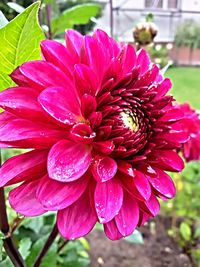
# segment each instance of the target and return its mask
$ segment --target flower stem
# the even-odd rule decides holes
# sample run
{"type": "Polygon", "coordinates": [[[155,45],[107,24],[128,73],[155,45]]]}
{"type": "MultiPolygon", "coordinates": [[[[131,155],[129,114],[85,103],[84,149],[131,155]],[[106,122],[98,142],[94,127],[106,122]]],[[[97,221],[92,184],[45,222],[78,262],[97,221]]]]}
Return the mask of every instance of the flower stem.
{"type": "Polygon", "coordinates": [[[114,27],[113,22],[114,24],[113,19],[113,2],[114,1],[110,0],[110,33],[112,38],[113,36],[113,25],[114,27]]]}
{"type": "Polygon", "coordinates": [[[51,23],[51,16],[52,8],[50,4],[46,4],[46,15],[48,30],[48,38],[51,39],[52,39],[51,23]]]}
{"type": "Polygon", "coordinates": [[[65,240],[58,248],[57,252],[60,253],[64,247],[68,244],[69,240],[65,240]]]}
{"type": "Polygon", "coordinates": [[[5,202],[4,189],[2,188],[0,188],[0,228],[1,232],[5,235],[4,243],[4,247],[6,251],[7,254],[11,260],[15,267],[25,267],[25,264],[22,258],[14,244],[9,231],[9,227],[7,215],[5,202]]]}
{"type": "Polygon", "coordinates": [[[52,231],[49,236],[45,244],[44,245],[44,246],[36,259],[34,264],[33,267],[39,267],[41,263],[43,258],[46,254],[57,236],[58,232],[58,229],[56,224],[55,224],[53,229],[52,230],[52,231]]]}

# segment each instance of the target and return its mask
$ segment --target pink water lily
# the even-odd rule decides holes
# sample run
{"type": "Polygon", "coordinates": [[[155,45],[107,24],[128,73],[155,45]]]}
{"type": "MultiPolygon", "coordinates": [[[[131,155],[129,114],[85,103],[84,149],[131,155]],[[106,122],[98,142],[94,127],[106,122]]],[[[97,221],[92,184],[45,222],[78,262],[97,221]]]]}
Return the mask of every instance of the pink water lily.
{"type": "Polygon", "coordinates": [[[70,29],[66,34],[66,46],[51,40],[46,40],[41,43],[42,60],[27,62],[20,66],[10,75],[17,85],[0,93],[0,107],[5,110],[0,116],[0,147],[28,148],[28,152],[14,157],[6,161],[0,169],[0,187],[20,183],[9,193],[9,200],[12,207],[18,212],[27,216],[37,216],[49,211],[57,211],[57,224],[60,232],[66,239],[74,239],[85,235],[90,232],[97,222],[103,224],[106,235],[113,240],[119,239],[132,233],[136,227],[145,223],[149,217],[156,216],[160,208],[158,198],[167,199],[174,197],[176,191],[173,181],[165,171],[179,172],[183,169],[184,165],[178,153],[184,143],[188,141],[189,134],[183,130],[182,125],[183,112],[173,102],[173,97],[167,94],[171,86],[170,80],[162,77],[157,66],[151,63],[147,54],[143,49],[137,52],[132,46],[118,43],[101,30],[97,30],[92,36],[84,36],[70,29]]]}

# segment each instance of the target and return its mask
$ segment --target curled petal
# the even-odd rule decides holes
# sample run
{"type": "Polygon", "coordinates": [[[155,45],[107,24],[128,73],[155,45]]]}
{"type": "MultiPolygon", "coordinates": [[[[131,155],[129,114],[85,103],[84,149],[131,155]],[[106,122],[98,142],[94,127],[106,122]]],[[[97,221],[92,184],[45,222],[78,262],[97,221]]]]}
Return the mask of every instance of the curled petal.
{"type": "Polygon", "coordinates": [[[76,142],[78,142],[84,144],[90,144],[94,139],[96,135],[96,133],[94,132],[92,132],[92,130],[89,125],[88,125],[84,123],[77,123],[72,127],[70,132],[71,136],[72,139],[76,142]]]}
{"type": "Polygon", "coordinates": [[[94,163],[91,167],[92,173],[95,179],[99,182],[104,182],[109,180],[113,178],[117,172],[117,164],[115,160],[109,157],[96,157],[94,163]]]}

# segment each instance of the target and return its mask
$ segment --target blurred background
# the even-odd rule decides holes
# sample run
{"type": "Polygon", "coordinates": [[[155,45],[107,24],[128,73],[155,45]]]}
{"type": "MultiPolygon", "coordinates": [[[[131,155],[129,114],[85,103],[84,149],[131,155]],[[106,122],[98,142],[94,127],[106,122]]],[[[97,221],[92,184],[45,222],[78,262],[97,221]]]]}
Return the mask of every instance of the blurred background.
{"type": "MultiPolygon", "coordinates": [[[[63,42],[64,38],[63,31],[67,28],[74,28],[84,34],[92,32],[96,28],[101,28],[119,41],[133,44],[138,50],[142,47],[148,50],[152,60],[159,65],[166,77],[172,78],[173,86],[171,92],[179,103],[188,102],[192,107],[200,111],[200,0],[101,0],[97,1],[77,0],[43,0],[39,17],[40,23],[48,38],[53,38],[63,42]],[[82,6],[89,3],[95,5],[92,7],[82,6]]],[[[101,266],[112,267],[200,267],[200,161],[194,161],[186,164],[185,170],[180,174],[172,174],[177,187],[177,196],[172,200],[161,203],[161,214],[156,218],[151,220],[140,229],[135,231],[133,235],[121,241],[114,242],[107,240],[99,224],[87,238],[81,238],[80,240],[67,242],[59,238],[50,250],[41,266],[97,267],[101,266]]],[[[38,252],[49,232],[55,219],[54,214],[46,215],[30,220],[15,214],[13,210],[9,209],[9,218],[16,229],[15,238],[22,252],[26,256],[27,266],[31,266],[32,260],[38,252]]],[[[10,1],[0,0],[0,9],[9,20],[13,19],[16,15],[20,13],[34,1],[28,0],[16,0],[10,1]]],[[[3,150],[3,160],[22,151],[17,150],[13,151],[3,150]]],[[[4,254],[0,260],[0,267],[12,266],[4,254]]]]}

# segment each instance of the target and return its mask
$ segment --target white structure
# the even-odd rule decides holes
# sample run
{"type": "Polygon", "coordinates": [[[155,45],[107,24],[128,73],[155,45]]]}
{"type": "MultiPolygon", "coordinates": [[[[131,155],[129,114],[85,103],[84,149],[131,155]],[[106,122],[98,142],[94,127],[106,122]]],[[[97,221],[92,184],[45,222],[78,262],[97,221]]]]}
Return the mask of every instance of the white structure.
{"type": "MultiPolygon", "coordinates": [[[[116,37],[123,41],[133,41],[132,32],[134,25],[140,21],[144,21],[146,15],[150,12],[154,14],[154,20],[157,25],[159,29],[158,34],[156,40],[160,42],[168,42],[173,41],[176,28],[184,19],[191,19],[200,20],[200,0],[113,0],[113,32],[116,37]]],[[[109,0],[98,0],[98,2],[105,3],[105,8],[103,12],[103,17],[99,19],[97,23],[97,27],[103,28],[108,32],[110,32],[110,7],[109,0]]]]}

